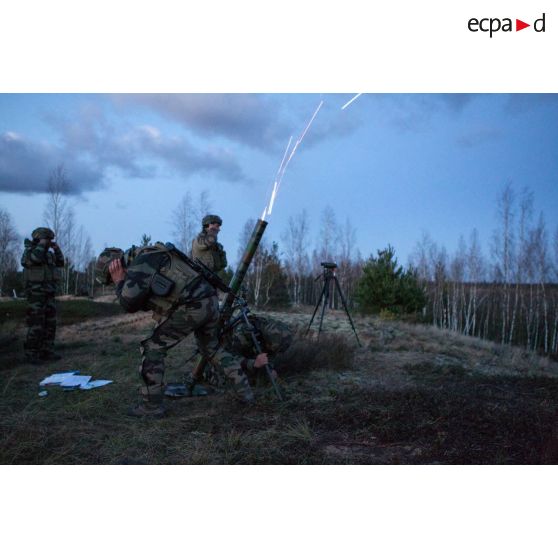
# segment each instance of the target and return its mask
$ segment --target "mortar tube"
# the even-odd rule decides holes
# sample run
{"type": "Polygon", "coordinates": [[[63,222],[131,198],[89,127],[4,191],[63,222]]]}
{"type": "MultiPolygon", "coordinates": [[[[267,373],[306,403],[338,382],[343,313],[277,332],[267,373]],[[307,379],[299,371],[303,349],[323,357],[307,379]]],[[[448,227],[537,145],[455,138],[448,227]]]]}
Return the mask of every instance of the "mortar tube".
{"type": "Polygon", "coordinates": [[[268,223],[260,219],[256,223],[252,233],[238,267],[229,284],[231,291],[227,295],[220,310],[221,314],[221,324],[223,325],[229,320],[232,313],[232,308],[235,296],[239,291],[250,264],[260,243],[263,234],[268,223]]]}

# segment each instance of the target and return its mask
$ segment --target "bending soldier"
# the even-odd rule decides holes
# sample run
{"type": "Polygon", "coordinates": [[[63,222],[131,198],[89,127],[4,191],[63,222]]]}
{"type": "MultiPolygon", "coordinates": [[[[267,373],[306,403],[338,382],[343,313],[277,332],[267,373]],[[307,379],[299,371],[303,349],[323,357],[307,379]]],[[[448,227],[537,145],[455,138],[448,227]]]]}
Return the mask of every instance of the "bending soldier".
{"type": "Polygon", "coordinates": [[[202,230],[192,243],[192,258],[200,260],[209,268],[216,273],[223,271],[227,266],[226,253],[222,246],[217,240],[218,234],[222,225],[222,219],[216,215],[206,215],[202,221],[202,230]]]}
{"type": "Polygon", "coordinates": [[[24,271],[25,290],[28,303],[26,318],[28,331],[24,347],[26,358],[31,364],[39,364],[49,360],[58,360],[62,357],[54,351],[54,343],[56,331],[56,309],[55,298],[57,284],[62,275],[61,270],[64,266],[64,257],[60,248],[54,241],[55,235],[51,229],[44,227],[33,230],[31,240],[25,238],[24,249],[21,261],[24,271]]]}
{"type": "MultiPolygon", "coordinates": [[[[142,402],[129,411],[132,416],[163,416],[166,411],[163,404],[164,387],[165,357],[168,351],[193,332],[200,352],[212,363],[222,380],[232,383],[238,395],[246,402],[253,402],[254,396],[246,375],[235,358],[220,347],[218,340],[219,310],[216,290],[201,276],[191,269],[169,245],[158,243],[152,246],[138,248],[133,247],[125,253],[117,249],[106,249],[97,261],[97,276],[100,282],[115,282],[116,294],[121,305],[128,313],[140,310],[151,310],[157,323],[151,334],[141,342],[142,359],[139,371],[144,384],[141,390],[142,402]]],[[[190,380],[189,388],[193,387],[194,381],[190,380]]]]}
{"type": "Polygon", "coordinates": [[[252,339],[250,328],[243,320],[239,322],[232,331],[226,331],[223,337],[223,345],[225,350],[236,356],[242,357],[241,367],[247,375],[251,383],[255,383],[258,378],[263,376],[262,372],[265,365],[269,363],[273,370],[273,364],[268,359],[287,350],[293,341],[293,333],[291,329],[286,323],[266,317],[250,314],[247,317],[263,352],[258,355],[252,339]]]}

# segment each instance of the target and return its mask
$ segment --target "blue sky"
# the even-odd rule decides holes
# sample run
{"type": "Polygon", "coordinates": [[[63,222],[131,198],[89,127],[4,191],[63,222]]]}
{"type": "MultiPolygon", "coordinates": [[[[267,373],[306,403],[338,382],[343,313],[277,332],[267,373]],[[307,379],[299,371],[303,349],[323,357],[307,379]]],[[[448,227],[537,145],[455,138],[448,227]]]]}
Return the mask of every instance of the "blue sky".
{"type": "Polygon", "coordinates": [[[78,221],[91,237],[96,254],[106,245],[129,246],[147,232],[153,239],[172,240],[172,211],[184,194],[209,190],[213,211],[224,218],[221,240],[228,252],[236,258],[239,235],[247,219],[258,219],[268,201],[274,179],[290,136],[298,137],[321,100],[323,106],[288,167],[269,222],[266,238],[279,241],[290,217],[306,209],[310,217],[311,249],[317,244],[321,213],[331,205],[341,226],[349,217],[356,231],[356,246],[365,257],[390,244],[403,264],[424,231],[452,253],[461,234],[467,238],[474,227],[478,229],[485,254],[495,225],[496,197],[508,180],[517,191],[527,187],[534,192],[536,215],[543,210],[550,233],[556,230],[558,210],[558,95],[520,95],[364,94],[342,111],[351,94],[162,95],[0,94],[0,206],[11,214],[22,238],[42,223],[48,172],[63,162],[72,185],[71,200],[78,221]]]}

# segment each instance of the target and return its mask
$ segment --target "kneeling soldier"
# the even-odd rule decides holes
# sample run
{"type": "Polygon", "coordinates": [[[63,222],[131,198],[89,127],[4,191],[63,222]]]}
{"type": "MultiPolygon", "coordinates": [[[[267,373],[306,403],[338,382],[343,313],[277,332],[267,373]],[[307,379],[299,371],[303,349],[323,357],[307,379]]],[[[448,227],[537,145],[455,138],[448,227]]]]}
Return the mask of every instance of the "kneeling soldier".
{"type": "Polygon", "coordinates": [[[257,372],[262,372],[265,365],[269,364],[275,375],[272,364],[268,359],[287,350],[293,341],[293,332],[289,325],[281,321],[249,313],[247,317],[250,326],[243,321],[239,322],[232,331],[225,332],[223,336],[223,345],[226,350],[236,356],[242,357],[241,367],[246,373],[251,383],[255,383],[259,376],[257,372]],[[252,332],[255,334],[263,354],[258,355],[252,337],[252,332]]]}

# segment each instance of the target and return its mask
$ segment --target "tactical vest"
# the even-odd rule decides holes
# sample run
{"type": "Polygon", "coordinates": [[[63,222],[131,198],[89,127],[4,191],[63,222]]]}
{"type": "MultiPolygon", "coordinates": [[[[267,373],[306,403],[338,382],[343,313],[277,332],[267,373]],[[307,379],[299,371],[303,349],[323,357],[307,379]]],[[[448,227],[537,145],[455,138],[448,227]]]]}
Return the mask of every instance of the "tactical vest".
{"type": "Polygon", "coordinates": [[[206,232],[202,232],[199,236],[192,241],[192,258],[197,259],[201,261],[214,272],[218,272],[226,268],[227,265],[226,254],[221,244],[217,242],[213,249],[207,250],[200,250],[197,245],[197,238],[208,234],[206,232]]]}
{"type": "Polygon", "coordinates": [[[150,295],[145,308],[154,312],[154,317],[167,316],[180,302],[195,298],[196,294],[210,296],[215,293],[214,289],[177,254],[163,243],[158,242],[151,246],[138,248],[136,258],[141,254],[163,254],[168,257],[162,259],[162,266],[151,276],[150,295]]]}
{"type": "Polygon", "coordinates": [[[22,256],[21,263],[24,269],[23,272],[23,276],[24,282],[37,283],[55,283],[62,279],[62,269],[56,266],[55,263],[54,254],[48,250],[46,253],[46,263],[41,265],[32,262],[29,256],[29,249],[26,248],[22,256]]]}

